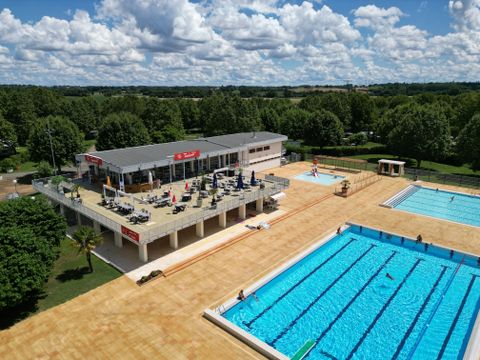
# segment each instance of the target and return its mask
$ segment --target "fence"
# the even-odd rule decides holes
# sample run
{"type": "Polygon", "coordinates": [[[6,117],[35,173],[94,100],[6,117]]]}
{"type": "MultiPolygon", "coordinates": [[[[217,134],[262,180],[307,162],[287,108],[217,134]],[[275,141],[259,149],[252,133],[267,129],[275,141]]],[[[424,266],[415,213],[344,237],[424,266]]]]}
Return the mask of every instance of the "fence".
{"type": "Polygon", "coordinates": [[[359,182],[355,183],[351,185],[346,193],[343,193],[341,187],[336,187],[335,190],[335,194],[341,196],[346,197],[352,195],[361,190],[381,180],[383,178],[382,177],[378,175],[374,175],[366,178],[359,182]]]}
{"type": "Polygon", "coordinates": [[[480,188],[480,177],[475,177],[471,176],[450,174],[440,173],[434,171],[412,168],[405,168],[405,174],[404,176],[413,180],[421,180],[429,182],[452,185],[468,187],[476,188],[480,188]]]}

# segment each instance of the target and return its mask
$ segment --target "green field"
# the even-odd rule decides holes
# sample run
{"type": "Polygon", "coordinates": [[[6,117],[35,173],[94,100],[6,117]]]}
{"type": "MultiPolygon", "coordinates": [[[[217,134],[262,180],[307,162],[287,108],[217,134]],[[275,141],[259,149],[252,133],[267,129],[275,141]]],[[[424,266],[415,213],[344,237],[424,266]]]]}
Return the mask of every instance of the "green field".
{"type": "Polygon", "coordinates": [[[78,254],[78,250],[72,244],[71,239],[65,238],[61,244],[60,255],[55,264],[52,272],[46,285],[44,293],[36,303],[26,305],[21,308],[10,310],[7,314],[3,314],[0,318],[0,329],[5,328],[22,319],[67,301],[75,297],[121,276],[121,273],[95,256],[91,256],[94,270],[92,274],[88,272],[88,266],[84,254],[78,254]]]}

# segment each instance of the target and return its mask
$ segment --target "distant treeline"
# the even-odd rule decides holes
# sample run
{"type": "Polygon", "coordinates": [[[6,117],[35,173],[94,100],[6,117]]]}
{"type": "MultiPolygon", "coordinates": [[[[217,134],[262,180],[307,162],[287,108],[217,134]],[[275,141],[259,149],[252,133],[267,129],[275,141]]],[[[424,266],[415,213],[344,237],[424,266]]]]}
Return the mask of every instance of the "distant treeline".
{"type": "MultiPolygon", "coordinates": [[[[321,92],[356,91],[367,92],[372,95],[383,96],[405,95],[409,96],[427,93],[456,95],[467,92],[480,90],[480,82],[461,83],[457,82],[450,83],[409,83],[374,84],[367,86],[339,85],[324,85],[320,86],[308,85],[271,87],[257,86],[135,86],[56,86],[51,88],[65,96],[76,97],[100,94],[107,96],[122,95],[139,95],[166,98],[203,98],[219,92],[228,95],[236,95],[244,97],[283,98],[304,97],[321,92]]],[[[0,85],[0,89],[25,88],[33,88],[36,86],[20,85],[0,85]]]]}

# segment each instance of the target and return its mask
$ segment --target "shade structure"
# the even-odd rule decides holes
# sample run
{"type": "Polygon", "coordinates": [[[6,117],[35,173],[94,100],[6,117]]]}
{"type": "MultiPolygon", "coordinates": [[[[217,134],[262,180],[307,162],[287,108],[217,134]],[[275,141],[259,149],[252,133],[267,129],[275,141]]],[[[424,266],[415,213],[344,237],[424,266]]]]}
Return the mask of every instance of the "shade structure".
{"type": "Polygon", "coordinates": [[[111,181],[110,176],[107,176],[106,179],[106,185],[109,187],[111,187],[111,181]]]}
{"type": "Polygon", "coordinates": [[[218,186],[218,182],[216,173],[213,174],[212,184],[212,188],[217,188],[218,186]]]}
{"type": "Polygon", "coordinates": [[[252,170],[251,175],[250,185],[253,186],[257,185],[256,184],[255,173],[256,172],[252,170]]]}
{"type": "Polygon", "coordinates": [[[244,188],[243,179],[243,177],[241,171],[238,175],[237,180],[237,184],[236,188],[238,189],[242,189],[244,188]]]}

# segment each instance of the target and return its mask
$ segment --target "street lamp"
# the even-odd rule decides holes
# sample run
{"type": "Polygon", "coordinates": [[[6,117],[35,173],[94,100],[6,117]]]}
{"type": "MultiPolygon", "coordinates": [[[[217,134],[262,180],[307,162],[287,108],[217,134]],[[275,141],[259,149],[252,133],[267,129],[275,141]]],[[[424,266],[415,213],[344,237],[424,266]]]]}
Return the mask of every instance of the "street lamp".
{"type": "Polygon", "coordinates": [[[17,184],[18,180],[16,179],[13,180],[13,181],[15,188],[15,193],[17,193],[18,195],[17,188],[17,184]]]}
{"type": "Polygon", "coordinates": [[[56,167],[54,155],[54,151],[52,142],[52,138],[51,135],[52,131],[50,128],[49,121],[47,117],[47,133],[49,137],[50,146],[51,150],[52,159],[54,174],[56,177],[56,167]]]}

